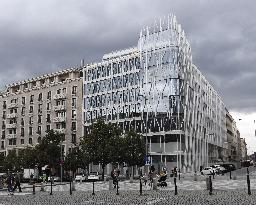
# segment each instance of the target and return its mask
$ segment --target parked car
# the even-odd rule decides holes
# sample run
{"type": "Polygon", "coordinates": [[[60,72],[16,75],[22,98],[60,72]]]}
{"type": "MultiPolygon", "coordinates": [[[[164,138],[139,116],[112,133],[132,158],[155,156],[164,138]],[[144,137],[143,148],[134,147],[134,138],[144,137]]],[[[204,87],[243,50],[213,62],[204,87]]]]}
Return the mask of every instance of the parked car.
{"type": "Polygon", "coordinates": [[[220,165],[226,169],[223,173],[224,173],[236,170],[235,165],[234,164],[226,163],[224,164],[222,164],[220,165]]]}
{"type": "Polygon", "coordinates": [[[225,173],[224,172],[226,169],[220,165],[216,164],[217,165],[213,165],[209,166],[212,167],[214,171],[214,173],[219,174],[225,173]]]}
{"type": "Polygon", "coordinates": [[[211,167],[205,167],[201,172],[202,175],[212,175],[214,171],[215,170],[211,167]]]}
{"type": "Polygon", "coordinates": [[[83,174],[77,174],[75,178],[75,181],[79,181],[80,182],[81,181],[85,181],[86,179],[85,175],[83,174]]]}
{"type": "Polygon", "coordinates": [[[96,181],[100,180],[99,173],[97,172],[90,172],[87,179],[89,180],[87,181],[96,181]]]}
{"type": "Polygon", "coordinates": [[[51,179],[52,178],[53,178],[53,181],[56,182],[60,182],[61,180],[61,178],[57,176],[52,176],[52,177],[48,177],[48,180],[50,183],[51,179]]]}

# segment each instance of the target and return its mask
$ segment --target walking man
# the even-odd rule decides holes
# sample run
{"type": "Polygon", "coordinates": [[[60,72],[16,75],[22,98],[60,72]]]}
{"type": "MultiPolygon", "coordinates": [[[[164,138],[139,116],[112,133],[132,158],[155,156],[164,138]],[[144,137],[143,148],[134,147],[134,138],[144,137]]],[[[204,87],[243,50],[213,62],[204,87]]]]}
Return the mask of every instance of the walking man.
{"type": "Polygon", "coordinates": [[[8,176],[7,181],[9,194],[12,195],[13,195],[13,187],[14,179],[12,174],[8,169],[8,176]]]}
{"type": "Polygon", "coordinates": [[[15,185],[13,189],[14,192],[17,187],[19,188],[19,192],[22,192],[20,185],[20,174],[17,170],[15,177],[15,185]]]}

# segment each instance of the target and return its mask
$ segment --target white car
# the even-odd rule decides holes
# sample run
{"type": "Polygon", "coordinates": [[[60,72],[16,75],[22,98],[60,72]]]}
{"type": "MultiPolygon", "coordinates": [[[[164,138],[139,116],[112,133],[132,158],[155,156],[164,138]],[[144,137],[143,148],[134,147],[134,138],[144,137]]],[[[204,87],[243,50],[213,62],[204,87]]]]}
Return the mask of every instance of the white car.
{"type": "Polygon", "coordinates": [[[213,168],[211,167],[208,167],[204,168],[201,172],[202,175],[212,175],[213,173],[214,172],[215,172],[213,168]]]}
{"type": "Polygon", "coordinates": [[[83,174],[77,174],[75,178],[75,181],[79,181],[80,182],[81,181],[85,181],[86,179],[85,175],[83,174]]]}
{"type": "Polygon", "coordinates": [[[98,172],[90,172],[90,174],[88,176],[88,180],[94,181],[98,181],[99,180],[99,176],[98,172]]]}
{"type": "Polygon", "coordinates": [[[226,171],[226,169],[220,165],[213,165],[217,170],[218,168],[219,173],[222,173],[226,171]]]}

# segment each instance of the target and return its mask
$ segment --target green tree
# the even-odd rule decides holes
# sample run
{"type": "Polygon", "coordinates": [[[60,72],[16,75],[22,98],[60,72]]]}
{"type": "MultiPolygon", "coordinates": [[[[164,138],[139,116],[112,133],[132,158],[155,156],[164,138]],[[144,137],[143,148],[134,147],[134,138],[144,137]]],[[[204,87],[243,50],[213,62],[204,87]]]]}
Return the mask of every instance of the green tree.
{"type": "Polygon", "coordinates": [[[77,148],[73,148],[66,156],[64,161],[64,165],[63,166],[64,170],[70,170],[74,172],[76,171],[76,170],[79,165],[79,159],[78,152],[77,148]]]}
{"type": "Polygon", "coordinates": [[[132,170],[135,165],[139,166],[143,166],[144,164],[144,158],[146,154],[145,142],[143,136],[133,131],[129,131],[124,137],[124,147],[123,145],[124,161],[129,165],[127,166],[132,166],[132,170]]]}
{"type": "Polygon", "coordinates": [[[37,157],[38,156],[37,153],[36,149],[32,147],[27,147],[27,148],[20,150],[19,150],[18,154],[18,158],[22,167],[25,168],[34,168],[35,166],[39,161],[37,157]]]}
{"type": "Polygon", "coordinates": [[[10,150],[8,154],[5,158],[3,168],[4,166],[4,170],[13,170],[20,169],[21,165],[20,166],[20,162],[17,155],[16,150],[10,150]]]}
{"type": "Polygon", "coordinates": [[[63,134],[58,133],[53,131],[54,130],[50,130],[42,139],[40,143],[35,147],[37,155],[38,163],[39,161],[39,166],[41,167],[47,164],[51,166],[52,167],[58,167],[60,162],[61,154],[61,142],[63,139],[63,134]]]}
{"type": "Polygon", "coordinates": [[[88,135],[84,136],[81,140],[81,147],[84,153],[88,153],[90,157],[89,161],[92,162],[101,164],[103,172],[102,173],[102,179],[104,179],[104,174],[105,166],[110,163],[119,158],[120,153],[117,153],[117,142],[121,140],[120,139],[121,132],[116,125],[112,124],[106,124],[103,120],[99,119],[94,123],[90,126],[91,131],[88,135]]]}

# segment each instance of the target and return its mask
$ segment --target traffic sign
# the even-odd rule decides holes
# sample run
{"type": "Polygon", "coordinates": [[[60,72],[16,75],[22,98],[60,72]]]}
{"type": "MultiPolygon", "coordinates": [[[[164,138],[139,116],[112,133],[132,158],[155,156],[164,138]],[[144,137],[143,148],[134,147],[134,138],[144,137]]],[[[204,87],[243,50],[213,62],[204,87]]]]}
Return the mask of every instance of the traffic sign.
{"type": "Polygon", "coordinates": [[[152,157],[150,155],[146,155],[144,158],[145,165],[151,165],[152,163],[152,157]]]}

